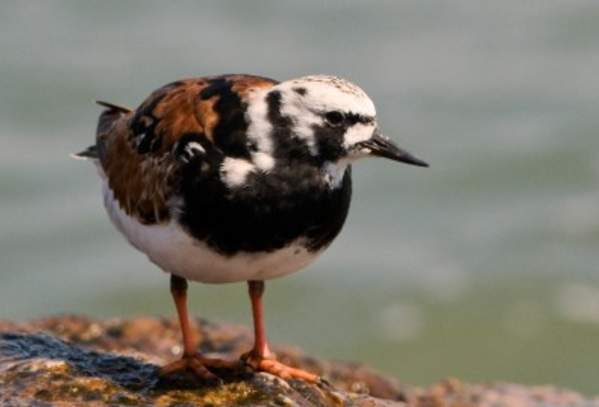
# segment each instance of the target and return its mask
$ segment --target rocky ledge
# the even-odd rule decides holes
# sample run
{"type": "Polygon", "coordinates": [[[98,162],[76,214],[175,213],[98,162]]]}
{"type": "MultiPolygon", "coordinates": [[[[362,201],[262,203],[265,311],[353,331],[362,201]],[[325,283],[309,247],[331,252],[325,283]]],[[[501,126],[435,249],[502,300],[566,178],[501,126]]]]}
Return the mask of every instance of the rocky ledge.
{"type": "MultiPolygon", "coordinates": [[[[574,392],[547,387],[527,387],[513,384],[467,385],[455,380],[447,380],[426,389],[405,386],[360,364],[316,360],[291,347],[279,347],[275,349],[280,361],[318,373],[327,379],[329,383],[316,385],[295,381],[286,382],[268,374],[247,371],[222,372],[223,383],[217,384],[202,384],[192,376],[183,374],[167,379],[158,377],[158,366],[174,359],[180,352],[178,326],[174,320],[150,318],[98,321],[83,317],[61,316],[25,323],[0,322],[0,405],[16,406],[25,405],[83,405],[233,406],[237,405],[260,406],[414,406],[419,407],[514,406],[578,406],[599,407],[599,400],[587,400],[574,392]]],[[[251,345],[251,336],[246,328],[197,320],[202,336],[200,351],[214,356],[232,358],[237,357],[251,345]]]]}

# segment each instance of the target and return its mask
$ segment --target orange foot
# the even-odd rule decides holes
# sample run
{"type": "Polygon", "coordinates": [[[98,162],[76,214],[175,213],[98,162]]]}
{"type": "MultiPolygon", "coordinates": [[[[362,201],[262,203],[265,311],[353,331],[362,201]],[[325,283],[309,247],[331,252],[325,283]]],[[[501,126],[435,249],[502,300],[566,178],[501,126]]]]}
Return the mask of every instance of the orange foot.
{"type": "Polygon", "coordinates": [[[183,355],[181,359],[167,364],[162,367],[159,372],[161,376],[166,376],[176,372],[185,371],[190,371],[195,374],[198,378],[208,381],[220,381],[220,378],[210,371],[210,369],[240,369],[243,365],[238,361],[229,361],[218,359],[205,357],[198,353],[194,354],[188,355],[183,355]]]}
{"type": "Polygon", "coordinates": [[[266,372],[272,374],[285,380],[292,379],[298,379],[313,383],[317,383],[321,381],[320,377],[316,375],[306,371],[288,366],[275,360],[276,359],[258,356],[250,352],[242,356],[242,360],[251,368],[256,371],[266,372]]]}

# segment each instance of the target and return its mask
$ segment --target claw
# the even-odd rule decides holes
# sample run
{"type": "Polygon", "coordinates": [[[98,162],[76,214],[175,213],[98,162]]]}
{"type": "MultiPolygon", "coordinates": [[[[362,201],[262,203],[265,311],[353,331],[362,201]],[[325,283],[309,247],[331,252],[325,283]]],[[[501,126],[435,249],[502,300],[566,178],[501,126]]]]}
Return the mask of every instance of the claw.
{"type": "Polygon", "coordinates": [[[271,358],[266,358],[253,355],[251,352],[242,356],[242,360],[251,368],[256,371],[266,372],[272,374],[285,380],[297,379],[312,383],[317,383],[322,382],[319,376],[306,371],[288,366],[271,358]]]}

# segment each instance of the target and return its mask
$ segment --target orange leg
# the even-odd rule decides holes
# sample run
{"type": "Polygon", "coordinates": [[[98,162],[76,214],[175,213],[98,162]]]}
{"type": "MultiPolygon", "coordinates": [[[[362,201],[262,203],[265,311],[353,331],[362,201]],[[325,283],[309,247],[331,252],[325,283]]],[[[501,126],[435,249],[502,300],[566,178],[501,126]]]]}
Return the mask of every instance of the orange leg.
{"type": "Polygon", "coordinates": [[[274,356],[270,350],[266,339],[263,315],[262,298],[264,290],[264,281],[248,281],[248,288],[252,306],[252,313],[253,317],[255,341],[253,349],[241,357],[253,370],[267,372],[282,378],[283,379],[299,379],[311,382],[317,382],[321,379],[318,376],[303,370],[287,366],[275,360],[274,356]]]}
{"type": "Polygon", "coordinates": [[[183,278],[171,274],[170,285],[178,316],[183,338],[183,354],[181,359],[163,366],[160,371],[160,375],[168,375],[175,372],[189,370],[202,379],[211,380],[219,379],[208,369],[212,368],[219,369],[226,369],[239,368],[239,363],[217,359],[207,358],[196,352],[196,340],[190,324],[187,308],[187,281],[183,278]]]}

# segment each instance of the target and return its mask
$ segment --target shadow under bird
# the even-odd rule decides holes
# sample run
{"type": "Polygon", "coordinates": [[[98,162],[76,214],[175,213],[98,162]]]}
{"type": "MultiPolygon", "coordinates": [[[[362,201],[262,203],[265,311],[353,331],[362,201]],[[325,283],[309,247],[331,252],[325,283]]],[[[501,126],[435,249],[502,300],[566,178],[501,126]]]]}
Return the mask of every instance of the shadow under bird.
{"type": "Polygon", "coordinates": [[[171,276],[171,289],[180,322],[184,345],[182,358],[163,367],[160,373],[167,374],[187,369],[203,379],[216,379],[214,370],[244,366],[288,379],[293,378],[314,382],[319,380],[318,375],[284,365],[276,360],[267,343],[263,319],[262,298],[264,281],[298,271],[311,263],[329,246],[344,224],[351,200],[351,164],[357,159],[374,156],[423,167],[428,165],[397,146],[380,132],[373,103],[363,90],[348,81],[334,76],[316,75],[281,82],[253,75],[225,75],[176,81],[156,90],[135,111],[100,101],[105,110],[100,114],[95,144],[75,156],[92,160],[96,164],[102,183],[104,204],[112,222],[134,247],[146,254],[150,260],[171,276]],[[186,306],[187,280],[209,283],[248,282],[256,340],[253,348],[237,362],[208,358],[198,353],[186,306]]]}

